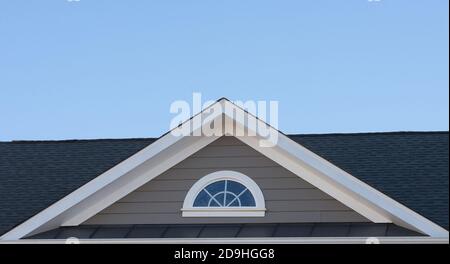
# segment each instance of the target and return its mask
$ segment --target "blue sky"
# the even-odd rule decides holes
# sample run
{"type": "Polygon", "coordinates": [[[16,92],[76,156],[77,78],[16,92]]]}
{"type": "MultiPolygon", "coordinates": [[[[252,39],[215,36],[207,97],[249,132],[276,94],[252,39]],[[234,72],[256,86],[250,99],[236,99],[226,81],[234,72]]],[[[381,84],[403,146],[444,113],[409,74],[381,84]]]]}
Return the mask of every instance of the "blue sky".
{"type": "Polygon", "coordinates": [[[366,0],[276,1],[164,1],[84,0],[75,3],[64,0],[0,1],[0,140],[12,140],[157,137],[168,130],[171,118],[169,107],[174,100],[192,100],[192,92],[201,92],[205,100],[227,97],[236,100],[279,100],[279,128],[286,133],[304,133],[449,130],[448,0],[382,0],[375,2],[366,0]]]}

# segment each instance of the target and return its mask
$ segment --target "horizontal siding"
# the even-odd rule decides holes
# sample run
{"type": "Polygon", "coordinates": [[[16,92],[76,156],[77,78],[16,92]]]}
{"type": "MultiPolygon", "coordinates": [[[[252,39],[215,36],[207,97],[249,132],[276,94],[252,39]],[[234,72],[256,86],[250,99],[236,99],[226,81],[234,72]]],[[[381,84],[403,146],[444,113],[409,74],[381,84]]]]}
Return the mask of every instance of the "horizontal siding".
{"type": "Polygon", "coordinates": [[[238,139],[232,136],[225,136],[211,143],[208,147],[215,146],[238,146],[238,145],[242,146],[246,146],[247,145],[238,139]]]}
{"type": "Polygon", "coordinates": [[[287,223],[300,223],[323,222],[369,222],[367,220],[358,214],[352,211],[339,211],[335,212],[331,211],[319,212],[267,212],[265,217],[250,217],[228,218],[214,217],[210,218],[192,217],[181,217],[181,214],[176,213],[130,214],[100,214],[84,223],[87,224],[150,224],[177,224],[181,223],[188,224],[199,223],[197,224],[208,223],[278,223],[282,222],[287,223]]]}
{"type": "Polygon", "coordinates": [[[272,212],[283,212],[296,211],[300,212],[307,211],[318,211],[322,212],[327,211],[349,211],[349,208],[341,203],[333,199],[334,200],[315,200],[297,201],[293,200],[285,201],[267,201],[266,204],[267,211],[272,212]]]}
{"type": "Polygon", "coordinates": [[[193,155],[191,156],[194,157],[243,157],[260,156],[260,154],[255,150],[244,145],[236,146],[222,146],[218,145],[220,146],[210,146],[199,151],[193,155]]]}
{"type": "Polygon", "coordinates": [[[257,167],[252,164],[248,164],[244,167],[226,167],[220,166],[213,168],[185,168],[181,169],[173,168],[159,176],[154,180],[174,180],[193,179],[198,180],[200,175],[200,177],[219,170],[231,170],[240,172],[246,175],[251,175],[252,179],[265,178],[292,178],[292,173],[283,168],[278,165],[276,165],[269,167],[257,167]]]}
{"type": "MultiPolygon", "coordinates": [[[[267,190],[270,189],[293,189],[291,188],[300,189],[311,189],[315,187],[304,181],[299,180],[298,178],[281,178],[277,179],[271,178],[266,179],[255,179],[255,181],[261,189],[267,190]]],[[[164,191],[189,190],[192,185],[197,181],[196,179],[188,180],[158,180],[154,179],[150,184],[146,184],[139,188],[138,187],[138,191],[164,191]]]]}
{"type": "MultiPolygon", "coordinates": [[[[283,212],[296,211],[300,212],[307,211],[349,211],[348,207],[345,206],[335,200],[309,200],[305,201],[267,201],[266,204],[267,212],[283,212]]],[[[137,214],[147,213],[151,210],[152,213],[169,213],[178,212],[182,206],[182,201],[177,201],[169,202],[166,201],[162,202],[135,202],[131,203],[123,202],[119,202],[114,204],[102,212],[105,214],[115,213],[119,214],[128,213],[139,213],[137,214]]]]}
{"type": "MultiPolygon", "coordinates": [[[[317,189],[295,189],[281,190],[275,189],[277,190],[262,190],[266,200],[270,199],[272,201],[285,201],[308,200],[316,200],[321,199],[328,200],[333,198],[317,189]]],[[[120,200],[120,202],[126,202],[130,203],[135,202],[159,202],[184,201],[185,196],[188,191],[161,191],[141,192],[135,191],[120,200]]]]}
{"type": "Polygon", "coordinates": [[[177,165],[173,168],[199,168],[200,165],[202,169],[203,168],[216,168],[221,167],[225,168],[236,167],[246,167],[250,165],[257,167],[265,167],[276,166],[276,163],[264,157],[260,156],[258,157],[225,157],[227,158],[221,157],[191,157],[177,165]]]}
{"type": "Polygon", "coordinates": [[[216,141],[136,190],[87,221],[88,224],[172,224],[195,223],[247,223],[320,222],[364,222],[368,220],[344,205],[287,170],[236,139],[231,137],[225,137],[216,141]],[[233,170],[238,171],[252,178],[261,189],[265,198],[267,211],[265,217],[237,218],[233,217],[229,218],[186,218],[181,217],[181,210],[184,199],[188,191],[195,182],[202,177],[217,170],[233,170]]]}

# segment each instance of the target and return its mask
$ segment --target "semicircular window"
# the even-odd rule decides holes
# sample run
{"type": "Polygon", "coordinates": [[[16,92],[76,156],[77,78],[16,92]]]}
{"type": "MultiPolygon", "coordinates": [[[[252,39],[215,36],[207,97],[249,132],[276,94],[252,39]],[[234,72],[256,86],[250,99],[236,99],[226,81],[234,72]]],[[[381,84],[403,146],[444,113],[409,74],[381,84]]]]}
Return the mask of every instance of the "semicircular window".
{"type": "Polygon", "coordinates": [[[256,207],[255,199],[249,189],[242,184],[238,182],[231,180],[221,180],[212,183],[208,185],[199,192],[194,201],[193,206],[196,207],[256,207]]]}

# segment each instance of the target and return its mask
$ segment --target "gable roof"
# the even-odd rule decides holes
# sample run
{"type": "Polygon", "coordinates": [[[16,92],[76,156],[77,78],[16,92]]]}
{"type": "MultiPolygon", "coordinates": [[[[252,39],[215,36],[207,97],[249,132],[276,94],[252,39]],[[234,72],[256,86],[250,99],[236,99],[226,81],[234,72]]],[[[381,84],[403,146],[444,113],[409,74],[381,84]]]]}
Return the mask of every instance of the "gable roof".
{"type": "Polygon", "coordinates": [[[433,237],[448,239],[449,232],[435,223],[372,187],[318,155],[304,147],[238,105],[225,98],[221,98],[190,119],[166,133],[154,142],[111,168],[1,236],[1,240],[15,240],[61,226],[75,226],[81,224],[102,210],[201,149],[223,136],[236,136],[243,142],[287,169],[368,219],[375,223],[394,223],[433,237]]]}
{"type": "MultiPolygon", "coordinates": [[[[442,226],[448,230],[448,132],[398,132],[392,133],[327,134],[313,135],[294,135],[288,136],[297,142],[372,186],[442,226]]],[[[0,142],[0,235],[39,212],[105,171],[155,141],[153,138],[141,139],[78,140],[58,141],[30,141],[0,142]]]]}

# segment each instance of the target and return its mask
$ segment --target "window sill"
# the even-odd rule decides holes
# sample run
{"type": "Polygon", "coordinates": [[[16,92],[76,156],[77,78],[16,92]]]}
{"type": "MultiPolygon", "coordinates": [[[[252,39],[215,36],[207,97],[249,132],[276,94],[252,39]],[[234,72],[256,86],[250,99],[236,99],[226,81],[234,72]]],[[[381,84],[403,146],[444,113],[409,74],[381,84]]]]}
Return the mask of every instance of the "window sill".
{"type": "Polygon", "coordinates": [[[182,211],[182,217],[264,217],[266,209],[264,208],[229,208],[231,207],[225,208],[214,208],[208,207],[210,208],[185,208],[181,209],[182,211]]]}

